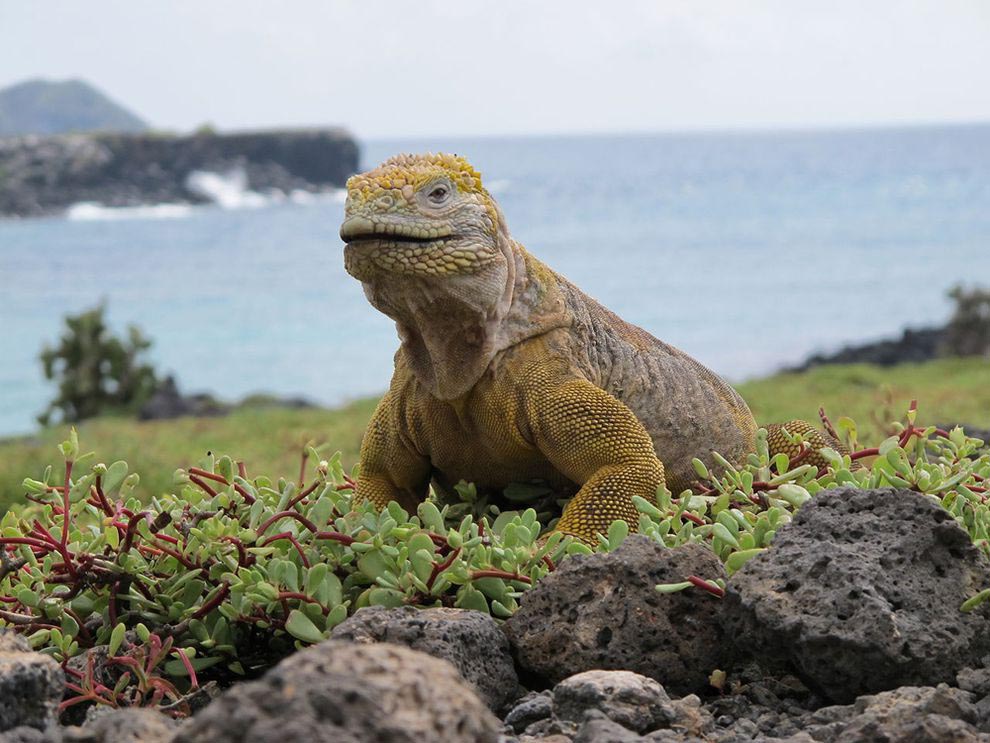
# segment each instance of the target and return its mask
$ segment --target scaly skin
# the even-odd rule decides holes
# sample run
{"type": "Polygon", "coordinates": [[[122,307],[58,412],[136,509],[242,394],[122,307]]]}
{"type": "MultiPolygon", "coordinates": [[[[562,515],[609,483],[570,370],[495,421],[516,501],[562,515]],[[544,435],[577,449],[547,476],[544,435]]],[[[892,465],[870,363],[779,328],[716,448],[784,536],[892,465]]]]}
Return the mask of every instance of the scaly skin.
{"type": "MultiPolygon", "coordinates": [[[[499,492],[511,483],[542,483],[561,495],[573,495],[556,528],[590,543],[616,519],[639,522],[632,496],[654,500],[659,486],[678,492],[695,479],[691,461],[696,455],[717,471],[711,450],[737,461],[754,449],[756,424],[745,402],[723,380],[691,358],[610,312],[536,259],[510,236],[501,209],[482,186],[480,174],[463,159],[452,155],[402,156],[350,179],[341,236],[345,243],[345,269],[362,282],[369,302],[396,322],[401,341],[390,389],[379,404],[363,441],[357,495],[382,507],[392,500],[411,510],[426,497],[430,482],[446,494],[461,480],[475,483],[480,492],[499,492]]],[[[778,426],[770,431],[771,443],[787,448],[778,426]]]]}

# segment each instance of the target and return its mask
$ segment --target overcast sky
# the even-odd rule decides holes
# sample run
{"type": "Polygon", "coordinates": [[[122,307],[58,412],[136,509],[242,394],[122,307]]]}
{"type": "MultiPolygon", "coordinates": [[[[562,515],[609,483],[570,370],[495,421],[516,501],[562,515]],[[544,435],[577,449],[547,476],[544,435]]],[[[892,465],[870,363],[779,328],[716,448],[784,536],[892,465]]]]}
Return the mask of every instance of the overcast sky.
{"type": "Polygon", "coordinates": [[[206,121],[225,128],[342,123],[361,137],[791,127],[990,120],[990,0],[751,0],[646,0],[642,2],[558,0],[411,0],[343,2],[339,0],[212,0],[44,2],[31,0],[0,0],[0,87],[29,77],[84,77],[159,128],[189,129],[206,121]]]}

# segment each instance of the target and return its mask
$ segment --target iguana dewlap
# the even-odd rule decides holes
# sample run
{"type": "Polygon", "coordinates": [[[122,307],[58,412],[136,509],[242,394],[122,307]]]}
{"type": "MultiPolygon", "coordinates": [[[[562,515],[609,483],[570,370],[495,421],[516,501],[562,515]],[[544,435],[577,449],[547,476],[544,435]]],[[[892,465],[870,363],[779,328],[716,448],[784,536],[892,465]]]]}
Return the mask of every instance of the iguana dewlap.
{"type": "Polygon", "coordinates": [[[676,494],[694,479],[693,456],[713,467],[712,449],[733,461],[753,450],[757,426],[747,405],[727,383],[692,358],[615,315],[538,260],[512,238],[498,205],[482,185],[480,174],[463,158],[445,154],[395,157],[373,170],[350,178],[342,230],[347,271],[361,281],[370,303],[395,321],[401,341],[390,388],[378,406],[363,441],[357,496],[383,506],[392,499],[411,511],[427,494],[430,482],[447,493],[461,480],[475,483],[479,491],[500,491],[510,483],[542,482],[563,495],[574,493],[556,528],[589,541],[620,517],[635,526],[639,518],[631,497],[652,499],[664,483],[676,494]]]}

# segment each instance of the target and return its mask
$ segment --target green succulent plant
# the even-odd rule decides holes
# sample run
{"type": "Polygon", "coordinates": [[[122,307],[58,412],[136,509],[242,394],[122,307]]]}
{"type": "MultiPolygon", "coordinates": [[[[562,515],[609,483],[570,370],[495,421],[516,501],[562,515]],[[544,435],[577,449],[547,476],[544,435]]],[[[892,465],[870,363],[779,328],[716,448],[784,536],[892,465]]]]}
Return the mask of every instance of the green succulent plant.
{"type": "MultiPolygon", "coordinates": [[[[296,648],[321,641],[345,618],[362,606],[455,606],[506,618],[517,609],[520,597],[569,555],[616,550],[630,531],[628,523],[615,522],[594,548],[544,528],[552,508],[501,511],[467,484],[459,486],[460,502],[445,505],[429,498],[412,515],[394,503],[381,511],[352,502],[355,472],[345,473],[339,456],[309,447],[298,482],[248,475],[244,465],[226,456],[207,456],[198,466],[176,471],[172,490],[144,503],[133,495],[139,477],[123,461],[89,464],[74,433],[60,446],[65,468],[48,467],[40,479],[25,479],[26,501],[0,519],[0,623],[25,636],[35,648],[62,663],[70,677],[66,707],[86,702],[113,706],[158,705],[182,715],[185,699],[205,679],[226,681],[257,674],[296,648]],[[107,663],[116,673],[107,681],[89,658],[81,668],[69,660],[95,646],[107,646],[107,663]],[[307,461],[314,464],[311,481],[305,483],[307,461]]],[[[853,454],[824,450],[830,464],[826,473],[783,455],[769,456],[763,431],[754,453],[738,466],[720,459],[724,471],[716,476],[696,460],[697,486],[676,495],[661,489],[655,503],[636,498],[639,532],[669,547],[695,541],[707,545],[724,563],[729,576],[767,547],[800,506],[826,487],[907,487],[935,499],[959,521],[983,551],[990,553],[990,510],[986,504],[990,475],[990,452],[958,428],[948,431],[915,425],[914,406],[892,436],[876,447],[861,448],[853,421],[840,418],[838,429],[853,454]]],[[[683,581],[657,587],[662,592],[696,589],[720,596],[723,583],[700,576],[685,576],[683,581]]],[[[509,503],[547,495],[518,485],[504,495],[509,503]]],[[[990,598],[990,588],[965,603],[967,610],[990,598]]]]}

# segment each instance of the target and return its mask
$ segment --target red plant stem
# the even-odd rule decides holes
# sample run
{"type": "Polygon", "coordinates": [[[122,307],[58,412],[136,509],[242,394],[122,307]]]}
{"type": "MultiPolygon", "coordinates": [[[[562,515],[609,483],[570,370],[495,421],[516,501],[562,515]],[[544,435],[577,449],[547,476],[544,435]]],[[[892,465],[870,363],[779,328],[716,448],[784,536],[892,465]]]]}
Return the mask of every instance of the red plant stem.
{"type": "Polygon", "coordinates": [[[105,513],[110,516],[113,516],[113,511],[102,489],[102,477],[98,475],[96,476],[94,488],[95,492],[99,501],[100,506],[105,513]]]}
{"type": "Polygon", "coordinates": [[[682,511],[680,516],[687,519],[693,523],[699,526],[703,526],[706,522],[701,518],[692,513],[687,511],[682,511]]]}
{"type": "Polygon", "coordinates": [[[725,590],[713,584],[700,577],[693,575],[689,575],[686,580],[696,587],[701,589],[719,598],[723,598],[725,594],[725,590]]]}
{"type": "Polygon", "coordinates": [[[808,457],[813,450],[812,446],[806,442],[803,442],[801,451],[793,459],[789,461],[789,466],[792,468],[804,459],[808,457]]]}
{"type": "Polygon", "coordinates": [[[442,572],[451,566],[461,551],[461,548],[456,548],[442,563],[434,563],[431,573],[426,583],[428,589],[432,590],[435,581],[442,572]]]}
{"type": "Polygon", "coordinates": [[[357,541],[354,537],[335,531],[323,531],[317,533],[315,538],[319,540],[330,540],[339,542],[344,545],[347,546],[357,541]]]}
{"type": "Polygon", "coordinates": [[[136,530],[140,522],[149,518],[149,514],[143,511],[134,515],[129,519],[126,530],[124,540],[121,551],[125,553],[129,551],[133,543],[136,530]]]}
{"type": "MultiPolygon", "coordinates": [[[[226,485],[232,484],[222,476],[196,467],[191,467],[188,471],[190,475],[190,479],[202,487],[206,484],[192,478],[197,475],[199,478],[204,478],[226,485]]],[[[249,504],[253,504],[256,499],[241,486],[235,483],[233,487],[245,500],[249,504]]],[[[211,489],[212,495],[216,495],[216,492],[211,489]]]]}
{"type": "Polygon", "coordinates": [[[319,481],[312,484],[289,502],[286,507],[286,510],[290,509],[310,495],[319,486],[319,481]]]}
{"type": "Polygon", "coordinates": [[[555,570],[555,565],[552,559],[548,555],[544,555],[542,559],[543,561],[551,572],[555,570]]]}
{"type": "Polygon", "coordinates": [[[58,546],[58,542],[55,538],[38,520],[34,520],[32,526],[32,532],[49,543],[54,546],[58,546]]]}
{"type": "Polygon", "coordinates": [[[185,668],[190,678],[191,689],[197,689],[199,686],[197,677],[194,669],[190,661],[185,652],[181,649],[176,649],[172,651],[179,659],[185,668]]]}
{"type": "Polygon", "coordinates": [[[163,553],[173,557],[181,564],[188,569],[199,569],[201,566],[187,558],[177,551],[161,545],[156,545],[156,549],[163,553]]]}
{"type": "Polygon", "coordinates": [[[217,495],[217,491],[212,488],[208,485],[201,479],[194,474],[190,474],[189,477],[190,481],[197,485],[199,487],[205,492],[212,497],[215,497],[217,495]]]}
{"type": "Polygon", "coordinates": [[[238,552],[238,564],[242,567],[247,567],[253,564],[256,560],[255,556],[248,553],[243,543],[237,537],[229,536],[225,536],[220,540],[235,545],[238,552]]]}
{"type": "Polygon", "coordinates": [[[267,538],[258,545],[262,547],[281,539],[285,539],[291,542],[299,554],[304,567],[309,568],[310,566],[309,562],[305,555],[303,548],[295,537],[289,532],[282,532],[267,538]]]}
{"type": "Polygon", "coordinates": [[[228,481],[222,476],[197,467],[192,467],[187,471],[191,474],[223,484],[228,485],[228,481]]]}
{"type": "Polygon", "coordinates": [[[248,479],[246,467],[245,463],[242,460],[237,462],[238,473],[241,478],[245,480],[248,479]]]}
{"type": "Polygon", "coordinates": [[[503,579],[517,581],[527,584],[531,584],[532,580],[528,576],[524,576],[517,573],[512,573],[505,571],[494,569],[487,569],[485,570],[475,571],[470,574],[471,579],[478,579],[488,577],[502,578],[503,579]]]}
{"type": "MultiPolygon", "coordinates": [[[[67,554],[67,549],[69,534],[70,504],[70,486],[73,461],[67,458],[65,465],[64,489],[63,494],[63,518],[61,539],[60,544],[63,557],[67,554]]],[[[66,558],[66,564],[70,573],[74,575],[75,571],[70,559],[66,558]]]]}
{"type": "Polygon", "coordinates": [[[298,483],[298,487],[302,488],[304,484],[305,472],[306,464],[308,457],[308,452],[305,448],[301,455],[300,469],[299,474],[298,483]]]}
{"type": "Polygon", "coordinates": [[[45,542],[40,540],[28,537],[5,537],[0,539],[0,545],[15,544],[22,544],[31,546],[45,551],[45,553],[50,552],[53,547],[45,542]]]}
{"type": "Polygon", "coordinates": [[[270,526],[283,518],[292,518],[300,522],[310,531],[315,534],[319,532],[318,528],[312,521],[295,511],[287,510],[275,514],[258,527],[257,531],[259,536],[263,534],[270,526]]]}
{"type": "Polygon", "coordinates": [[[837,440],[840,439],[839,435],[833,425],[826,413],[824,406],[821,406],[818,411],[819,417],[827,433],[837,440]]]}
{"type": "MultiPolygon", "coordinates": [[[[283,602],[293,599],[298,600],[303,602],[320,606],[322,612],[324,616],[328,615],[331,610],[327,607],[323,606],[319,601],[303,593],[297,592],[279,592],[278,599],[283,602]]],[[[286,610],[286,615],[289,613],[286,610]]]]}
{"type": "Polygon", "coordinates": [[[0,610],[0,617],[6,621],[16,625],[23,625],[30,624],[35,621],[35,617],[31,615],[26,615],[0,610]]]}
{"type": "Polygon", "coordinates": [[[873,447],[853,452],[849,455],[851,461],[856,461],[860,459],[879,455],[879,447],[873,447]]]}
{"type": "Polygon", "coordinates": [[[220,589],[215,596],[198,609],[192,616],[193,618],[200,619],[218,606],[226,599],[229,594],[229,584],[223,583],[220,589]]]}

